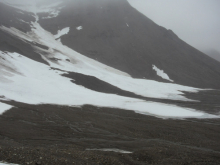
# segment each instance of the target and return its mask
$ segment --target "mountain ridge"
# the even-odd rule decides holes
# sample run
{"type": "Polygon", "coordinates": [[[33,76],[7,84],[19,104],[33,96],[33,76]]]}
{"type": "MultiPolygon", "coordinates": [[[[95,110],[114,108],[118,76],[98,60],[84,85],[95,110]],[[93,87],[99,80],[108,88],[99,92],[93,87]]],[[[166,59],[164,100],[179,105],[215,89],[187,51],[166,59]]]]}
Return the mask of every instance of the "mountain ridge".
{"type": "MultiPolygon", "coordinates": [[[[77,1],[79,5],[74,7],[69,4],[69,8],[74,9],[71,12],[71,18],[67,11],[59,14],[58,19],[62,20],[62,27],[71,27],[69,34],[61,37],[62,43],[82,54],[118,69],[128,73],[136,78],[142,78],[153,79],[159,81],[166,81],[157,76],[152,68],[153,64],[165,71],[176,83],[190,86],[206,88],[219,88],[220,76],[220,67],[219,63],[208,57],[178,38],[171,30],[167,30],[155,24],[155,23],[135,9],[131,7],[127,1],[120,1],[121,4],[112,1],[111,5],[96,10],[100,1],[93,2],[94,9],[92,9],[91,4],[77,1]],[[64,21],[69,20],[73,17],[74,21],[69,24],[64,21]],[[84,25],[83,29],[79,31],[75,28],[82,25],[84,25]]],[[[39,22],[43,27],[54,34],[62,28],[58,29],[55,21],[56,18],[48,20],[42,19],[40,18],[39,22]],[[52,24],[55,26],[50,26],[52,24]]]]}
{"type": "Polygon", "coordinates": [[[75,164],[87,165],[133,164],[137,165],[150,164],[190,164],[194,165],[203,164],[218,164],[220,160],[220,134],[219,130],[220,114],[219,63],[184,42],[173,32],[157,25],[151,20],[130,6],[126,0],[83,0],[50,0],[46,1],[0,0],[0,44],[0,159],[11,163],[35,165],[48,164],[64,165],[75,164]]]}

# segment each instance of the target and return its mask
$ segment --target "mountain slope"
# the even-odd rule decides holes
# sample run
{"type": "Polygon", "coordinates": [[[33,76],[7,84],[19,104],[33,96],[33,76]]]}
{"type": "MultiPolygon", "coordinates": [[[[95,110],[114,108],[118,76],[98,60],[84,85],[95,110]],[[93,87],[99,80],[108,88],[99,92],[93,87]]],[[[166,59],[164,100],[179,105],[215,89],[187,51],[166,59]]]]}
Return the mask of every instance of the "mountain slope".
{"type": "MultiPolygon", "coordinates": [[[[119,16],[124,17],[123,13],[135,12],[131,16],[135,16],[137,11],[132,9],[126,1],[94,1],[97,3],[91,3],[84,1],[77,1],[74,6],[72,1],[61,1],[54,4],[36,4],[35,1],[29,3],[27,9],[27,4],[23,3],[18,4],[13,3],[8,6],[3,5],[5,13],[10,13],[11,9],[15,13],[11,15],[9,14],[7,19],[1,22],[0,31],[4,37],[1,40],[2,51],[0,51],[1,57],[1,67],[2,79],[1,88],[3,89],[1,93],[2,97],[11,100],[33,104],[38,104],[42,103],[55,104],[74,105],[81,106],[87,104],[104,107],[115,107],[165,117],[214,117],[218,117],[204,113],[196,112],[192,109],[186,110],[180,107],[175,106],[174,108],[165,104],[150,103],[141,99],[148,98],[188,101],[194,101],[182,96],[184,92],[198,92],[200,89],[175,84],[177,80],[168,72],[161,70],[162,67],[157,68],[163,59],[163,64],[166,64],[164,58],[158,56],[153,63],[149,63],[153,58],[149,56],[142,56],[149,61],[147,62],[136,56],[130,55],[125,52],[119,56],[116,54],[108,54],[109,49],[102,45],[98,46],[107,52],[102,57],[108,60],[108,66],[93,59],[89,58],[62,44],[73,44],[72,40],[77,41],[77,37],[73,36],[72,32],[84,34],[91,33],[91,31],[86,31],[86,25],[81,24],[75,28],[71,22],[61,18],[69,13],[74,14],[75,10],[80,17],[80,11],[84,11],[88,12],[91,10],[98,11],[97,6],[100,10],[107,8],[115,11],[108,14],[94,17],[94,20],[98,18],[103,19],[101,29],[104,30],[112,27],[109,22],[117,25],[121,25],[121,18],[113,19],[108,22],[109,26],[105,24],[106,16],[113,16],[119,9],[123,12],[119,16]],[[137,77],[143,73],[135,67],[145,69],[145,73],[152,73],[157,80],[175,83],[164,83],[146,79],[139,79],[130,77],[131,72],[126,73],[112,67],[114,66],[109,58],[116,62],[125,68],[130,69],[137,77]],[[16,13],[24,15],[29,15],[29,19],[24,21],[17,18],[15,19],[21,21],[10,24],[10,21],[16,13]],[[107,93],[103,90],[97,92],[90,84],[97,84],[95,83],[103,84],[105,88],[109,88],[107,93]],[[41,25],[45,25],[43,22],[51,23],[49,27],[44,29],[41,25]],[[54,35],[50,34],[58,28],[60,29],[54,35]],[[63,85],[59,87],[60,82],[66,83],[67,88],[63,85]],[[171,110],[163,111],[162,109],[167,107],[171,110]],[[22,31],[23,24],[28,27],[22,31]],[[72,79],[72,83],[64,76],[66,76],[72,79]],[[147,63],[151,70],[146,70],[147,63]],[[69,101],[70,96],[74,98],[69,101]],[[81,75],[78,78],[74,75],[81,75]],[[18,96],[22,93],[22,98],[18,96]],[[35,63],[40,61],[42,64],[35,63]],[[88,81],[86,84],[84,78],[88,81]],[[81,85],[86,87],[82,89],[81,85]],[[114,92],[116,88],[118,93],[114,92]],[[66,98],[64,101],[60,98],[66,98]],[[118,20],[118,24],[114,23],[118,20]],[[24,68],[23,64],[27,65],[24,68]],[[49,31],[45,30],[49,28],[49,31]]],[[[146,34],[150,39],[153,35],[153,41],[157,41],[157,35],[162,41],[161,34],[166,30],[158,26],[142,15],[138,15],[140,19],[144,19],[143,23],[148,29],[135,36],[141,39],[140,34],[146,34]]],[[[115,38],[121,39],[120,27],[115,26],[115,31],[109,36],[105,37],[106,41],[111,40],[115,43],[115,38]],[[111,36],[117,32],[118,36],[111,36]]],[[[92,41],[82,36],[85,49],[98,41],[95,39],[92,41]]],[[[110,43],[106,45],[113,50],[126,46],[129,52],[130,47],[121,41],[122,46],[117,48],[110,43]]],[[[192,62],[185,55],[183,59],[188,61],[184,66],[189,68],[192,62]]],[[[206,72],[215,73],[216,70],[203,68],[206,72]]],[[[134,27],[130,33],[134,34],[137,29],[134,27]]],[[[128,22],[125,25],[129,32],[130,27],[128,22]]],[[[176,50],[175,45],[168,50],[176,50]]],[[[166,67],[170,69],[175,66],[167,65],[166,67]]],[[[97,34],[96,28],[91,35],[97,34]]],[[[197,60],[194,65],[201,65],[197,60]]],[[[177,37],[169,31],[173,38],[177,37]]],[[[152,44],[152,40],[144,45],[152,44]]],[[[155,46],[155,42],[152,47],[157,51],[155,46]]],[[[218,81],[209,81],[214,84],[218,81]]],[[[138,27],[142,27],[140,21],[138,27]]],[[[89,29],[93,29],[93,23],[89,29]]],[[[185,84],[184,80],[179,84],[185,84]]],[[[196,81],[201,80],[194,77],[196,81]]],[[[177,43],[182,41],[176,40],[177,43]]],[[[180,75],[184,74],[183,70],[180,75]]],[[[76,46],[81,44],[79,42],[76,46]]],[[[98,47],[94,46],[94,49],[98,47]]]]}
{"type": "Polygon", "coordinates": [[[47,164],[65,165],[74,164],[134,164],[138,165],[149,164],[217,164],[220,160],[220,134],[219,130],[220,120],[220,91],[216,89],[202,89],[197,87],[218,88],[219,63],[202,54],[182,41],[171,31],[158,26],[153,22],[131,7],[126,0],[46,0],[0,0],[0,121],[0,165],[2,160],[13,163],[34,165],[47,164]],[[195,87],[185,86],[190,84],[195,87]]]}
{"type": "Polygon", "coordinates": [[[70,30],[68,34],[61,37],[62,43],[82,54],[125,72],[129,73],[132,77],[152,79],[160,81],[165,81],[160,77],[156,73],[152,68],[154,64],[160,69],[164,70],[175,83],[197,87],[208,88],[220,88],[220,64],[194,48],[190,46],[181,40],[171,31],[159,26],[130,6],[126,0],[114,1],[102,0],[97,0],[92,2],[87,0],[83,1],[75,0],[74,3],[72,1],[66,2],[67,4],[56,18],[49,19],[40,19],[39,21],[42,27],[54,34],[59,30],[66,27],[70,27],[70,30]],[[77,30],[80,25],[84,29],[77,30]]]}

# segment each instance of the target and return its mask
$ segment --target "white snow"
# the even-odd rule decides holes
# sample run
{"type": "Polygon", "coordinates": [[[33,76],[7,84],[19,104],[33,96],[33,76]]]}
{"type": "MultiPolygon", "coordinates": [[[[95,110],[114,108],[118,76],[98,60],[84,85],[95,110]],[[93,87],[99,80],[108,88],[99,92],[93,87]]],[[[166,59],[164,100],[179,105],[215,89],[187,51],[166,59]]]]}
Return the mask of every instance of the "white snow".
{"type": "Polygon", "coordinates": [[[27,22],[21,19],[19,19],[19,21],[29,24],[29,22],[27,22]]]}
{"type": "Polygon", "coordinates": [[[126,22],[127,27],[129,27],[129,26],[126,22]]]}
{"type": "Polygon", "coordinates": [[[70,29],[71,28],[67,27],[65,28],[61,29],[63,30],[58,30],[57,34],[53,36],[56,38],[54,39],[57,39],[64,35],[68,34],[70,29]]]}
{"type": "Polygon", "coordinates": [[[161,70],[154,65],[153,66],[153,70],[155,70],[158,76],[162,77],[164,79],[168,80],[172,82],[174,82],[174,81],[170,79],[168,75],[162,70],[161,70]]]}
{"type": "Polygon", "coordinates": [[[4,113],[6,111],[12,108],[13,106],[0,102],[0,115],[4,113]]]}
{"type": "Polygon", "coordinates": [[[87,149],[85,150],[92,151],[101,151],[110,152],[114,152],[128,154],[132,153],[132,152],[119,149],[113,148],[105,148],[101,149],[87,149]]]}
{"type": "Polygon", "coordinates": [[[68,71],[80,73],[86,75],[90,75],[120,88],[143,96],[157,98],[180,100],[189,100],[183,96],[181,91],[196,92],[200,89],[169,83],[164,83],[143,79],[137,79],[131,78],[128,74],[115,69],[82,55],[67,47],[55,39],[54,35],[44,30],[37,22],[32,22],[32,31],[26,34],[14,28],[8,28],[0,25],[0,29],[25,41],[35,42],[49,47],[49,51],[36,47],[36,51],[40,53],[44,51],[48,54],[41,57],[46,60],[51,66],[48,66],[29,59],[17,53],[4,53],[0,51],[0,72],[2,72],[0,79],[0,94],[11,100],[14,100],[30,104],[53,104],[73,106],[81,106],[87,104],[94,105],[100,107],[109,107],[130,110],[132,110],[138,113],[151,115],[163,118],[184,118],[188,117],[201,118],[216,118],[217,116],[208,114],[190,109],[160,103],[148,102],[143,100],[119,96],[118,95],[101,93],[93,91],[78,85],[72,83],[70,79],[59,75],[68,71]],[[50,67],[52,67],[64,70],[64,72],[52,70],[50,67]],[[61,59],[55,62],[50,60],[51,57],[61,59]],[[66,61],[67,58],[71,61],[66,61]]]}
{"type": "Polygon", "coordinates": [[[181,91],[193,92],[197,92],[199,89],[184,86],[176,84],[164,83],[159,82],[151,80],[141,79],[135,79],[131,78],[128,74],[102,64],[92,59],[86,57],[63,45],[58,41],[55,40],[54,36],[50,33],[41,28],[41,26],[37,23],[33,23],[34,28],[35,27],[31,33],[26,34],[14,28],[7,28],[2,26],[0,29],[11,34],[16,35],[20,38],[24,40],[37,42],[47,46],[51,49],[46,52],[52,54],[49,56],[41,56],[53,67],[58,68],[63,70],[75,72],[93,76],[97,77],[97,78],[109,83],[122,89],[128,91],[144,96],[148,97],[168,99],[179,100],[185,100],[190,101],[183,96],[181,96],[182,92],[181,91]],[[55,63],[47,59],[53,57],[58,58],[62,57],[70,59],[71,63],[65,60],[61,60],[55,63]],[[59,53],[55,52],[54,49],[59,50],[59,53]]]}
{"type": "Polygon", "coordinates": [[[1,94],[10,99],[30,104],[49,104],[68,105],[81,106],[87,104],[94,105],[100,107],[109,107],[122,109],[133,110],[138,113],[147,114],[164,118],[171,118],[169,117],[180,118],[192,117],[201,118],[214,118],[218,116],[211,115],[201,112],[196,111],[192,109],[183,108],[175,106],[160,103],[148,102],[143,100],[124,97],[116,95],[110,94],[101,93],[90,90],[78,85],[72,83],[69,78],[62,77],[61,75],[63,72],[50,69],[50,67],[40,63],[27,58],[17,53],[2,53],[0,54],[7,62],[4,64],[9,64],[4,68],[12,75],[3,75],[5,80],[6,79],[10,81],[6,82],[0,80],[0,84],[1,94]],[[16,72],[12,69],[16,67],[16,72]]]}
{"type": "Polygon", "coordinates": [[[81,26],[76,27],[77,30],[82,30],[84,28],[81,26]]]}
{"type": "Polygon", "coordinates": [[[10,163],[0,162],[0,165],[17,165],[19,164],[14,164],[10,163]]]}
{"type": "MultiPolygon", "coordinates": [[[[50,15],[46,17],[42,17],[42,19],[48,19],[53,18],[58,16],[60,12],[59,10],[54,10],[53,8],[53,10],[47,12],[48,14],[50,15]]],[[[59,9],[61,9],[60,7],[59,9]]],[[[45,12],[47,11],[43,11],[45,12]]]]}

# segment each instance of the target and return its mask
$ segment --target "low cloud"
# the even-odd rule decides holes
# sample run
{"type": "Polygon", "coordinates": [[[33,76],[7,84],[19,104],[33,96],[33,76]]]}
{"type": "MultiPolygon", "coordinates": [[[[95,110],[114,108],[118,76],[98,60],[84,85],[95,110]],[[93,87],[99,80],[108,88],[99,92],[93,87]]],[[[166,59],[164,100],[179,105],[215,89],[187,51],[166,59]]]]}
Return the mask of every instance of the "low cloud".
{"type": "Polygon", "coordinates": [[[220,12],[219,8],[220,6],[220,1],[218,0],[159,0],[128,0],[130,4],[151,19],[156,23],[166,28],[174,31],[180,38],[188,43],[193,46],[202,51],[209,49],[217,49],[220,53],[220,18],[219,20],[220,12]]]}

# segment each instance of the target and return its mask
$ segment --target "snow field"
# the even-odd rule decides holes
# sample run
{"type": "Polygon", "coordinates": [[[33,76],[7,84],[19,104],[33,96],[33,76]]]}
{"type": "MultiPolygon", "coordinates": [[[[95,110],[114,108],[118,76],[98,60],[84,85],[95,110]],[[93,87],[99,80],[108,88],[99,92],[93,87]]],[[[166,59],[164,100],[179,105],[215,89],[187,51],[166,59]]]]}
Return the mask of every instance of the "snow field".
{"type": "Polygon", "coordinates": [[[7,82],[0,80],[0,84],[1,94],[10,99],[30,104],[53,104],[73,106],[80,106],[88,104],[100,107],[109,107],[130,110],[132,110],[138,113],[151,115],[164,118],[184,118],[189,117],[204,118],[215,118],[218,116],[211,115],[193,110],[165,104],[152,102],[148,102],[143,100],[124,97],[112,94],[108,94],[96,92],[75,84],[70,81],[70,79],[62,76],[63,72],[61,71],[52,70],[50,67],[40,63],[27,58],[17,53],[4,53],[4,54],[0,52],[4,59],[10,65],[4,68],[12,75],[4,75],[4,79],[10,80],[7,82]],[[17,68],[16,72],[10,68],[17,68]]]}
{"type": "Polygon", "coordinates": [[[51,56],[41,56],[53,67],[72,72],[82,73],[82,74],[94,76],[102,80],[120,88],[127,91],[133,92],[133,93],[147,97],[159,98],[177,100],[183,100],[188,101],[190,100],[180,95],[184,93],[180,91],[196,92],[200,89],[179,85],[177,84],[163,83],[151,80],[141,79],[135,79],[131,78],[128,74],[115,69],[100,63],[94,60],[84,56],[65,46],[60,42],[55,40],[54,36],[50,33],[41,28],[41,26],[37,23],[33,23],[33,27],[34,27],[32,32],[28,34],[21,32],[16,29],[12,28],[0,27],[1,29],[22,39],[30,41],[35,42],[48,46],[50,50],[46,52],[51,56]],[[60,58],[61,57],[64,59],[68,59],[72,62],[68,62],[65,60],[60,60],[55,63],[49,60],[48,57],[60,58]],[[57,50],[61,53],[58,53],[54,50],[57,50]]]}
{"type": "Polygon", "coordinates": [[[208,114],[191,109],[183,108],[166,104],[152,102],[148,102],[143,100],[119,96],[118,95],[101,93],[93,91],[78,85],[72,83],[70,79],[60,75],[67,72],[75,72],[96,77],[123,90],[147,97],[169,99],[176,100],[193,101],[181,96],[181,91],[196,92],[200,89],[169,83],[163,83],[151,80],[139,79],[131,78],[128,74],[98,62],[80,54],[65,46],[60,42],[56,40],[56,37],[61,36],[68,33],[66,28],[58,32],[57,36],[52,35],[50,32],[46,31],[38,24],[36,12],[36,22],[32,22],[32,31],[26,34],[14,28],[9,28],[2,26],[0,28],[4,31],[25,41],[34,42],[47,46],[50,50],[44,50],[38,47],[35,49],[43,56],[41,57],[50,64],[50,67],[27,58],[17,53],[8,53],[0,52],[0,54],[3,59],[0,58],[0,72],[4,73],[0,78],[0,95],[2,95],[9,99],[30,104],[55,104],[73,106],[81,106],[87,104],[94,105],[100,107],[109,107],[130,110],[132,110],[138,113],[151,115],[163,118],[216,118],[217,116],[208,114]],[[65,71],[64,72],[51,70],[51,67],[57,68],[65,71]],[[55,62],[49,59],[53,57],[60,60],[55,62]],[[48,55],[42,55],[46,53],[48,55]]]}

